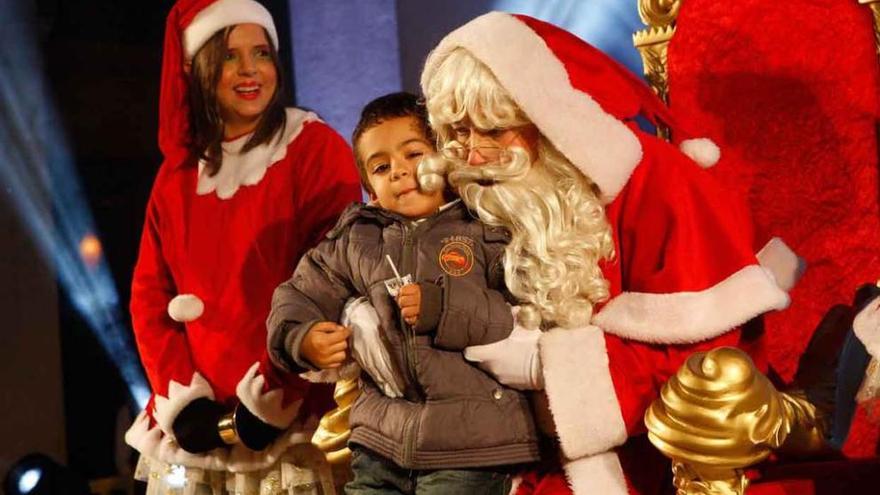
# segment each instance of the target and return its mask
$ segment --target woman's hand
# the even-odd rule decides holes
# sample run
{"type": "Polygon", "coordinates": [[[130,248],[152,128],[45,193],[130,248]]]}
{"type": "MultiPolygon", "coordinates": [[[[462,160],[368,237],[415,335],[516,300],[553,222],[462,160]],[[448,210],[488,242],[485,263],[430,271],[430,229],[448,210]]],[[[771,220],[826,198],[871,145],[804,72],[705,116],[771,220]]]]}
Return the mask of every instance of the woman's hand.
{"type": "Polygon", "coordinates": [[[172,428],[176,442],[184,450],[190,453],[197,454],[203,453],[225,445],[218,432],[218,422],[225,412],[224,407],[215,401],[202,397],[194,400],[183,408],[174,420],[172,428]]]}
{"type": "Polygon", "coordinates": [[[313,325],[307,332],[300,346],[300,355],[313,365],[321,369],[338,368],[346,359],[348,345],[347,340],[352,332],[346,327],[333,322],[320,322],[313,325]]]}

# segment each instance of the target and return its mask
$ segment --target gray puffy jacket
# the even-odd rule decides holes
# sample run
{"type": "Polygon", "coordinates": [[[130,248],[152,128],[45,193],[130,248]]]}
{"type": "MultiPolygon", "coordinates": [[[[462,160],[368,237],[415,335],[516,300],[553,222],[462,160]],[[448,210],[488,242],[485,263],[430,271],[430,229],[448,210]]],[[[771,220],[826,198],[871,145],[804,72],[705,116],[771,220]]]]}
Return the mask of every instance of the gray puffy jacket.
{"type": "Polygon", "coordinates": [[[383,395],[366,374],[362,374],[362,392],[350,411],[351,442],[365,446],[407,469],[441,469],[515,464],[538,460],[537,436],[528,401],[522,393],[503,386],[463,358],[462,351],[466,346],[487,344],[507,338],[514,324],[504,295],[502,257],[509,235],[505,230],[483,225],[459,202],[426,219],[414,222],[376,207],[355,204],[346,211],[324,241],[302,258],[292,278],[276,289],[268,322],[270,356],[276,365],[293,373],[315,368],[299,356],[299,346],[307,330],[319,321],[338,321],[347,298],[366,295],[380,316],[382,335],[404,388],[404,398],[393,399],[383,395]],[[396,279],[385,255],[391,256],[401,275],[410,275],[422,288],[421,314],[416,327],[405,324],[384,282],[396,279]]]}

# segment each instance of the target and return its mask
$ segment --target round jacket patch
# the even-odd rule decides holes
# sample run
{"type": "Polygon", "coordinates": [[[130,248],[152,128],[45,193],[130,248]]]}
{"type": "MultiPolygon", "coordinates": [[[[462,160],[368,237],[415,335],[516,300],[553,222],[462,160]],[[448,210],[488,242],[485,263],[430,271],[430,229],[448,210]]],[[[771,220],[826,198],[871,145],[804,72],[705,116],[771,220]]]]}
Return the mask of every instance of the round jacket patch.
{"type": "Polygon", "coordinates": [[[474,257],[473,252],[470,246],[463,242],[458,241],[454,241],[446,244],[441,250],[439,256],[439,264],[443,271],[451,276],[459,277],[468,274],[474,266],[474,257]]]}

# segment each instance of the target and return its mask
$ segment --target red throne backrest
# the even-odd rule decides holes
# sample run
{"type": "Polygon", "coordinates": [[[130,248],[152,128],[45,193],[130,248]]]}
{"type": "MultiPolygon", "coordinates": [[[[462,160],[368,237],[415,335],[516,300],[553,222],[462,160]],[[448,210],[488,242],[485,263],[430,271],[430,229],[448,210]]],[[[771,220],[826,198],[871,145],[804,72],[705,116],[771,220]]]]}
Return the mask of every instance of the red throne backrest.
{"type": "MultiPolygon", "coordinates": [[[[870,11],[853,0],[743,0],[736,2],[687,0],[679,13],[676,32],[670,44],[668,64],[670,104],[674,112],[719,144],[723,158],[711,170],[722,182],[747,197],[757,226],[756,251],[773,236],[781,236],[808,264],[807,272],[792,293],[791,308],[767,316],[766,338],[769,363],[786,380],[791,380],[809,337],[826,310],[836,304],[849,304],[858,285],[880,278],[880,202],[878,198],[878,152],[877,147],[878,95],[880,75],[870,11]]],[[[860,410],[844,452],[853,457],[874,456],[878,438],[877,427],[869,424],[860,410]]]]}

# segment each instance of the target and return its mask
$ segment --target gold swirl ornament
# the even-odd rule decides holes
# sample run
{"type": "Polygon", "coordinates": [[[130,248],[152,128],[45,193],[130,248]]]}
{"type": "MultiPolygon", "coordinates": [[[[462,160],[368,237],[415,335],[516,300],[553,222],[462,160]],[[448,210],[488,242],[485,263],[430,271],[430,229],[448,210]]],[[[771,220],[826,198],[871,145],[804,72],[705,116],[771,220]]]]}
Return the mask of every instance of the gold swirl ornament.
{"type": "Polygon", "coordinates": [[[654,446],[673,461],[674,482],[679,494],[743,494],[748,484],[743,469],[766,459],[773,450],[780,449],[792,454],[809,454],[824,450],[824,418],[800,393],[780,393],[755,367],[748,355],[738,349],[723,346],[708,352],[694,353],[663,388],[660,397],[651,404],[645,416],[649,439],[654,446]]]}
{"type": "Polygon", "coordinates": [[[335,465],[344,464],[350,461],[351,453],[347,445],[351,432],[349,422],[351,406],[359,394],[358,378],[337,381],[334,393],[334,400],[338,407],[326,413],[321,419],[319,425],[312,438],[312,443],[318,447],[326,456],[328,463],[335,465]]]}
{"type": "Polygon", "coordinates": [[[639,0],[638,5],[639,16],[644,24],[650,26],[660,26],[672,24],[677,18],[681,4],[681,0],[639,0]]]}

